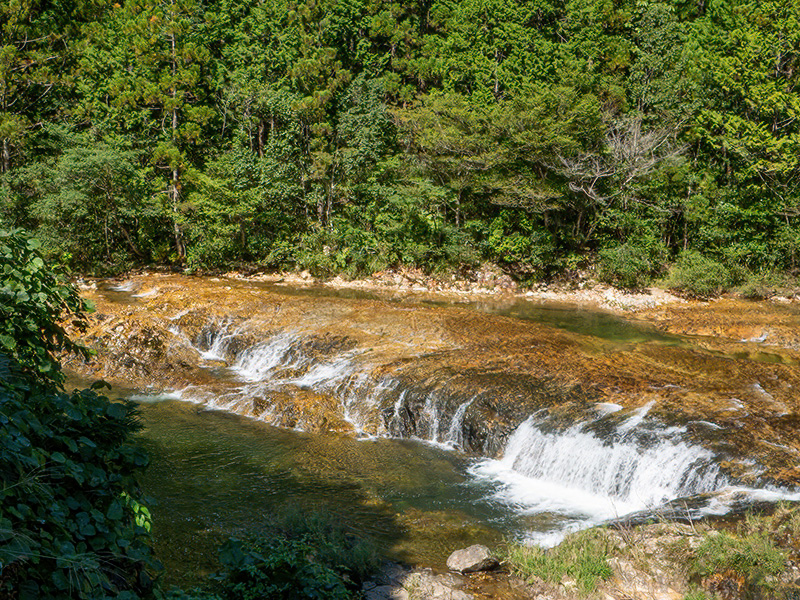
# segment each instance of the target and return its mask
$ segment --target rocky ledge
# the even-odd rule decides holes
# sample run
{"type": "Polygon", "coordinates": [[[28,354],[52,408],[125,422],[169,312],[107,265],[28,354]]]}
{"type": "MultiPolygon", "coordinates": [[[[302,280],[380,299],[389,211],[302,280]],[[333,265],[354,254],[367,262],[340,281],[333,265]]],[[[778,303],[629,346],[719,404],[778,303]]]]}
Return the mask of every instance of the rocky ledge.
{"type": "Polygon", "coordinates": [[[587,335],[532,321],[505,317],[454,306],[333,297],[315,292],[284,290],[258,282],[152,275],[121,282],[97,282],[82,289],[97,306],[82,341],[98,352],[89,363],[70,357],[65,364],[84,376],[142,389],[189,390],[192,400],[263,419],[277,425],[315,430],[417,437],[456,445],[468,451],[496,457],[512,431],[532,413],[546,411],[548,427],[559,429],[592,419],[607,406],[620,410],[621,420],[639,411],[667,426],[682,426],[692,440],[726,456],[726,472],[744,482],[755,477],[784,485],[800,482],[800,430],[797,426],[800,410],[800,353],[796,349],[795,308],[759,305],[758,312],[744,312],[737,303],[694,304],[698,321],[727,323],[729,328],[685,330],[678,326],[696,314],[678,304],[646,314],[669,330],[716,334],[673,338],[644,333],[631,339],[587,335]],[[292,385],[265,386],[257,380],[266,376],[292,385]],[[749,330],[741,324],[742,315],[758,316],[749,330]]]}

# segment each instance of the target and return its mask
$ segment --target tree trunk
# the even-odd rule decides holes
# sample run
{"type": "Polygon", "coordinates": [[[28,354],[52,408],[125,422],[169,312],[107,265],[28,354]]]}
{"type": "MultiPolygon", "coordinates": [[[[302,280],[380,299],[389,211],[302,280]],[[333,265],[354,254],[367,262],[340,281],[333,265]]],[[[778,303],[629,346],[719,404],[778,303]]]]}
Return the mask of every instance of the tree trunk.
{"type": "Polygon", "coordinates": [[[325,225],[325,209],[326,195],[322,195],[317,198],[317,215],[319,224],[324,227],[325,225]]]}
{"type": "Polygon", "coordinates": [[[3,141],[2,156],[2,162],[1,166],[2,170],[0,172],[7,173],[10,169],[10,149],[8,139],[4,137],[3,141]]]}
{"type": "Polygon", "coordinates": [[[136,245],[127,229],[123,226],[118,217],[115,214],[115,221],[127,243],[132,252],[139,258],[143,259],[145,257],[141,252],[136,245]]]}
{"type": "Polygon", "coordinates": [[[183,234],[178,218],[179,212],[180,193],[179,180],[179,170],[175,167],[172,172],[172,180],[169,193],[171,200],[173,227],[176,249],[177,258],[182,263],[186,256],[183,234]]]}
{"type": "Polygon", "coordinates": [[[110,248],[108,230],[109,230],[108,223],[108,215],[107,211],[104,215],[103,223],[104,233],[104,239],[106,252],[106,256],[107,262],[111,263],[110,248]]]}
{"type": "Polygon", "coordinates": [[[334,187],[331,183],[329,186],[328,192],[326,195],[326,227],[330,228],[331,220],[332,204],[334,187]]]}
{"type": "MultiPolygon", "coordinates": [[[[172,178],[170,188],[170,194],[175,242],[177,258],[182,263],[186,256],[185,245],[183,236],[183,232],[178,221],[180,197],[180,171],[178,165],[173,165],[172,172],[172,178]]],[[[171,113],[172,118],[171,127],[171,137],[173,144],[177,145],[178,114],[177,105],[177,85],[175,80],[177,69],[176,39],[174,34],[170,36],[172,57],[171,64],[173,78],[172,85],[172,89],[173,107],[171,113]]]]}
{"type": "Polygon", "coordinates": [[[685,214],[683,217],[683,251],[686,251],[688,248],[688,224],[685,214]]]}

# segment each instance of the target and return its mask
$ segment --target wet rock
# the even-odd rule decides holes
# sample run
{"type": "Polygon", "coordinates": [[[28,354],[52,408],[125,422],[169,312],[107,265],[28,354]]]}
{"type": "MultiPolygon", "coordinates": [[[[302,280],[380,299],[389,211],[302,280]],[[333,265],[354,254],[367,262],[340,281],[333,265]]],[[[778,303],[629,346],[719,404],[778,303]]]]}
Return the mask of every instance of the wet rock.
{"type": "MultiPolygon", "coordinates": [[[[98,305],[87,332],[70,332],[99,353],[89,361],[70,357],[66,366],[90,378],[101,377],[113,384],[176,390],[187,388],[192,400],[244,413],[285,426],[314,430],[353,431],[345,420],[367,435],[415,436],[495,458],[501,454],[511,433],[534,412],[542,416],[540,427],[546,433],[556,433],[583,422],[587,433],[604,440],[614,437],[634,409],[651,404],[648,421],[686,429],[686,441],[710,449],[725,460],[719,462],[726,475],[756,486],[762,479],[778,485],[795,485],[800,479],[797,457],[800,452],[800,353],[789,349],[799,344],[800,316],[795,307],[755,304],[737,317],[740,304],[673,305],[647,317],[669,331],[707,335],[675,344],[635,337],[622,346],[612,337],[575,333],[541,323],[463,309],[414,303],[276,293],[255,281],[141,274],[133,281],[96,284],[82,289],[98,305]],[[274,349],[276,360],[244,377],[235,368],[242,358],[267,360],[274,349]],[[225,343],[218,353],[226,362],[203,359],[202,354],[224,336],[225,343]],[[619,415],[598,419],[596,405],[620,405],[619,415]],[[159,289],[157,296],[134,295],[138,289],[159,289]],[[222,395],[212,396],[210,386],[227,385],[222,395]]],[[[425,274],[386,272],[386,276],[424,287],[425,274]]],[[[481,285],[499,285],[489,275],[481,285]]]]}
{"type": "Polygon", "coordinates": [[[492,556],[488,548],[482,545],[473,545],[473,546],[453,552],[447,560],[447,567],[453,571],[458,571],[462,573],[470,573],[482,571],[489,571],[495,569],[499,566],[499,561],[492,556]]]}
{"type": "Polygon", "coordinates": [[[459,589],[463,585],[463,581],[454,577],[450,574],[436,575],[429,570],[424,570],[413,573],[407,577],[404,583],[404,587],[413,599],[428,600],[472,600],[476,597],[471,594],[459,589]]]}

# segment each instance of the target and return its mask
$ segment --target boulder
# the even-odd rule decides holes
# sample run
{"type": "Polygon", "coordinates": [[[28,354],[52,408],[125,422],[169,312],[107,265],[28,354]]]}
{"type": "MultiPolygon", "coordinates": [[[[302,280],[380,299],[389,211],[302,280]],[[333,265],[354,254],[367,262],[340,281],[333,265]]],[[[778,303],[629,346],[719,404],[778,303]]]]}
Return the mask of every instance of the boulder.
{"type": "Polygon", "coordinates": [[[493,570],[499,566],[499,561],[492,556],[488,548],[482,545],[474,545],[467,548],[455,551],[450,556],[447,561],[447,566],[450,570],[464,573],[468,573],[493,570]]]}
{"type": "Polygon", "coordinates": [[[466,581],[464,577],[450,573],[437,575],[431,569],[411,570],[396,564],[389,564],[373,579],[364,583],[362,587],[362,594],[366,600],[476,600],[475,596],[462,590],[466,581]]]}

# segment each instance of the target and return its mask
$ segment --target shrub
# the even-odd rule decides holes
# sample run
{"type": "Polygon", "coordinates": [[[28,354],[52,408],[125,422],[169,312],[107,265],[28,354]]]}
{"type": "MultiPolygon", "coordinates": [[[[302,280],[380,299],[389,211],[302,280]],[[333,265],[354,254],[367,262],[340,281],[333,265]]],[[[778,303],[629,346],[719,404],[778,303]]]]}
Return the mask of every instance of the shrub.
{"type": "Polygon", "coordinates": [[[156,567],[148,547],[149,513],[139,502],[134,474],[148,463],[146,454],[129,443],[129,436],[139,427],[133,404],[111,402],[89,389],[68,394],[57,390],[64,380],[53,352],[63,349],[87,352],[69,340],[58,320],[69,317],[80,327],[85,307],[74,288],[45,264],[38,252],[38,243],[19,230],[0,232],[0,428],[0,596],[25,599],[109,598],[132,600],[153,587],[149,569],[156,567]]]}
{"type": "Polygon", "coordinates": [[[744,298],[755,300],[764,300],[776,295],[785,283],[784,278],[776,272],[761,272],[755,273],[749,272],[744,274],[743,281],[737,288],[737,292],[744,298]]]}
{"type": "Polygon", "coordinates": [[[715,600],[715,596],[706,592],[705,590],[695,588],[688,591],[685,595],[683,600],[715,600]]]}
{"type": "Polygon", "coordinates": [[[288,509],[276,516],[270,525],[271,537],[279,539],[304,540],[313,546],[317,555],[322,563],[342,573],[350,580],[363,581],[373,574],[380,564],[380,556],[374,543],[351,533],[339,517],[327,512],[318,511],[312,512],[288,509]]]}
{"type": "Polygon", "coordinates": [[[646,254],[639,248],[629,242],[615,247],[603,249],[599,252],[598,271],[599,279],[607,283],[630,289],[637,289],[643,287],[649,279],[652,266],[646,254]]]}
{"type": "Polygon", "coordinates": [[[669,272],[665,283],[669,288],[693,297],[706,298],[718,295],[730,287],[732,278],[729,269],[719,262],[695,251],[684,251],[669,272]]]}
{"type": "Polygon", "coordinates": [[[659,274],[663,269],[667,254],[667,249],[663,241],[648,230],[637,236],[631,235],[625,243],[602,248],[599,253],[597,266],[598,278],[607,283],[629,289],[638,289],[644,287],[654,275],[659,274]]]}
{"type": "Polygon", "coordinates": [[[150,515],[137,499],[134,475],[148,463],[147,455],[128,443],[129,435],[138,427],[134,406],[124,403],[111,403],[91,390],[68,393],[45,390],[39,386],[30,387],[14,370],[8,358],[0,356],[0,504],[4,508],[0,514],[0,598],[14,590],[20,599],[116,598],[131,599],[149,591],[153,582],[148,570],[158,567],[151,557],[147,542],[150,515]]]}
{"type": "Polygon", "coordinates": [[[264,598],[280,598],[284,600],[318,599],[331,600],[347,600],[354,597],[341,574],[321,561],[318,551],[306,537],[292,540],[280,538],[247,544],[237,540],[230,540],[220,549],[220,561],[227,570],[215,577],[219,585],[218,594],[226,600],[260,600],[264,598]]]}
{"type": "Polygon", "coordinates": [[[503,210],[490,222],[486,239],[486,249],[490,257],[521,276],[549,269],[556,255],[555,239],[542,225],[525,213],[515,211],[503,210]]]}
{"type": "Polygon", "coordinates": [[[28,375],[43,383],[61,383],[63,379],[54,353],[61,350],[88,352],[68,338],[59,321],[69,317],[75,326],[82,327],[86,304],[68,282],[63,274],[47,265],[39,252],[40,244],[35,238],[30,238],[22,229],[0,230],[0,351],[8,356],[28,375]]]}

